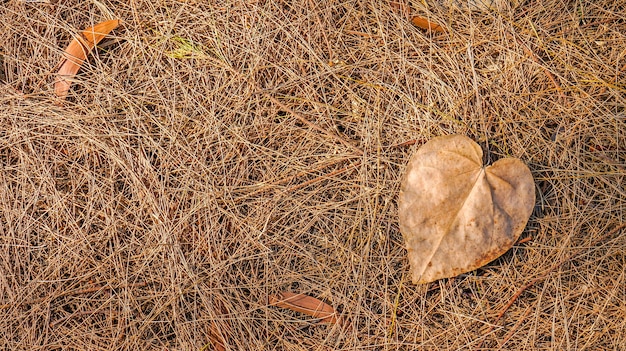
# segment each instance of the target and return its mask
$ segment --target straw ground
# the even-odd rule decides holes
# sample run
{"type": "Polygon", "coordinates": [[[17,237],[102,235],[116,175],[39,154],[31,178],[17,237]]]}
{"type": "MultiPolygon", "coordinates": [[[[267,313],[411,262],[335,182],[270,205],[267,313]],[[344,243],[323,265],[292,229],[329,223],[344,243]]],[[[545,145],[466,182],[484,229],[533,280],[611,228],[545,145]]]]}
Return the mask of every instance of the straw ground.
{"type": "Polygon", "coordinates": [[[620,226],[626,214],[626,85],[626,9],[616,0],[529,0],[488,12],[458,10],[433,2],[411,1],[412,11],[445,27],[447,33],[428,33],[412,26],[405,14],[387,1],[94,1],[31,2],[14,0],[2,2],[0,32],[0,348],[16,350],[208,350],[212,349],[245,350],[584,349],[605,350],[626,349],[626,231],[620,226]],[[519,244],[488,266],[468,274],[422,286],[409,284],[407,259],[397,221],[398,182],[412,152],[431,137],[454,133],[466,134],[482,145],[488,162],[512,155],[528,163],[536,181],[537,205],[519,244]],[[51,83],[63,49],[78,30],[113,17],[124,21],[86,62],[63,106],[56,106],[51,83]],[[305,293],[331,304],[347,320],[347,327],[320,325],[305,315],[268,305],[267,296],[282,291],[305,293]]]}

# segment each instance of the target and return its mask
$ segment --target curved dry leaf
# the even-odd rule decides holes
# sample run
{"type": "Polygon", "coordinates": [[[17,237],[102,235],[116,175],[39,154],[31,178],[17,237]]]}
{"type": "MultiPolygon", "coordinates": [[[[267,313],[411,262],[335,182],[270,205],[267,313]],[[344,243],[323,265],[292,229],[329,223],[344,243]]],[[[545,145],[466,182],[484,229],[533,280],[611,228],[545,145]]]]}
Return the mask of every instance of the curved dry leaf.
{"type": "Polygon", "coordinates": [[[419,28],[426,30],[429,30],[435,32],[445,32],[445,29],[441,26],[437,24],[432,22],[425,18],[417,16],[414,16],[411,20],[412,24],[419,28]]]}
{"type": "Polygon", "coordinates": [[[65,50],[63,56],[58,73],[58,77],[55,83],[55,93],[59,98],[64,99],[67,95],[71,84],[71,80],[76,74],[86,58],[88,53],[105,37],[115,28],[119,25],[120,20],[110,20],[99,23],[92,27],[83,30],[77,37],[73,39],[65,50]]]}
{"type": "Polygon", "coordinates": [[[306,314],[315,318],[321,319],[321,322],[332,324],[337,323],[339,319],[336,312],[333,307],[323,302],[316,298],[307,295],[289,292],[282,292],[278,294],[269,296],[269,304],[272,306],[276,306],[289,309],[298,312],[306,314]]]}
{"type": "Polygon", "coordinates": [[[438,279],[450,277],[474,270],[497,258],[508,250],[517,240],[529,219],[535,200],[534,183],[530,170],[521,160],[512,158],[500,159],[491,166],[483,167],[481,147],[466,136],[453,135],[435,138],[423,145],[411,159],[402,183],[399,200],[399,213],[400,229],[404,237],[410,262],[413,283],[427,283],[438,279]]]}

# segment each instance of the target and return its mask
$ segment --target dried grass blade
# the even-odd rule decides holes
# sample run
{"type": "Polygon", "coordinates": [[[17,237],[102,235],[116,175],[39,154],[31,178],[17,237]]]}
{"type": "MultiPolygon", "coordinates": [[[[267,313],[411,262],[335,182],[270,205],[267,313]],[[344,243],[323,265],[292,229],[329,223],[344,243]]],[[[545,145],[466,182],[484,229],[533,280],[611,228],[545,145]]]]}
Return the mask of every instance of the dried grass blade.
{"type": "Polygon", "coordinates": [[[105,37],[115,28],[119,25],[120,20],[110,20],[99,23],[92,27],[83,30],[77,37],[73,39],[65,50],[63,56],[58,73],[58,78],[54,87],[56,96],[64,100],[67,95],[71,84],[71,78],[76,75],[85,60],[88,53],[105,37]]]}
{"type": "MultiPolygon", "coordinates": [[[[520,288],[516,292],[502,308],[497,315],[495,319],[491,324],[490,328],[482,335],[485,336],[491,333],[494,329],[499,321],[518,298],[525,291],[536,283],[546,279],[551,273],[559,268],[564,264],[574,259],[587,251],[581,249],[555,263],[540,275],[535,278],[520,288]]],[[[611,238],[614,234],[619,233],[622,229],[626,228],[626,223],[621,223],[621,224],[609,231],[605,234],[600,236],[591,243],[588,247],[593,247],[611,238]]],[[[476,350],[481,350],[485,339],[483,339],[477,346],[476,350]]]]}
{"type": "Polygon", "coordinates": [[[412,24],[419,28],[426,30],[430,30],[430,31],[443,33],[445,30],[443,27],[437,24],[432,22],[425,18],[417,16],[414,16],[411,20],[412,24]]]}
{"type": "Polygon", "coordinates": [[[400,13],[407,18],[409,17],[412,10],[410,6],[403,2],[397,1],[399,2],[394,1],[390,1],[389,4],[392,9],[399,12],[400,13]]]}
{"type": "Polygon", "coordinates": [[[272,306],[276,306],[289,309],[291,310],[309,315],[315,318],[320,318],[322,323],[336,324],[339,320],[337,314],[333,307],[323,302],[316,298],[302,294],[287,292],[282,292],[278,294],[269,296],[269,304],[272,306]]]}

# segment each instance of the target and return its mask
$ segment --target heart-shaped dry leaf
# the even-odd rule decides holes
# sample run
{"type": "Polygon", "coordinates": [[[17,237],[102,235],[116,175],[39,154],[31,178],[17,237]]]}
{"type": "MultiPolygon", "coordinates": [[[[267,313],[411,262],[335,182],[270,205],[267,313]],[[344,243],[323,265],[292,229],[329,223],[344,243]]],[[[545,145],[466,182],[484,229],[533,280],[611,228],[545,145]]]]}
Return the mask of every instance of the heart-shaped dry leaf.
{"type": "Polygon", "coordinates": [[[531,214],[535,200],[534,183],[530,170],[521,160],[513,158],[500,159],[491,166],[483,167],[481,147],[465,135],[453,135],[435,138],[423,145],[411,159],[402,183],[399,199],[399,213],[400,229],[404,237],[410,262],[413,284],[425,283],[475,270],[505,253],[515,242],[523,230],[531,214]]]}

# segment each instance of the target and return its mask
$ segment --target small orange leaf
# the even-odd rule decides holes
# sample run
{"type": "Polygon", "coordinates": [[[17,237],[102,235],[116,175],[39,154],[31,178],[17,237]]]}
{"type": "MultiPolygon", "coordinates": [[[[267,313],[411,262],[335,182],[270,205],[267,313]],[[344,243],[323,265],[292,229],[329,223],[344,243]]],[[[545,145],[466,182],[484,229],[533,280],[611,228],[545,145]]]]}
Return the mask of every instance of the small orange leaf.
{"type": "Polygon", "coordinates": [[[312,316],[312,317],[321,319],[321,322],[332,324],[337,323],[339,319],[336,312],[333,307],[313,297],[307,295],[288,292],[282,292],[276,295],[269,295],[269,305],[285,308],[312,316]]]}
{"type": "Polygon", "coordinates": [[[115,28],[119,25],[120,20],[111,20],[102,22],[84,30],[75,38],[73,39],[65,50],[63,56],[58,73],[58,78],[55,84],[55,93],[59,98],[64,99],[67,95],[71,84],[70,80],[78,71],[86,58],[87,54],[105,37],[115,28]]]}
{"type": "Polygon", "coordinates": [[[430,30],[436,32],[445,32],[445,29],[441,26],[437,24],[432,22],[425,18],[417,16],[414,16],[411,20],[412,23],[417,27],[426,30],[430,30]]]}

